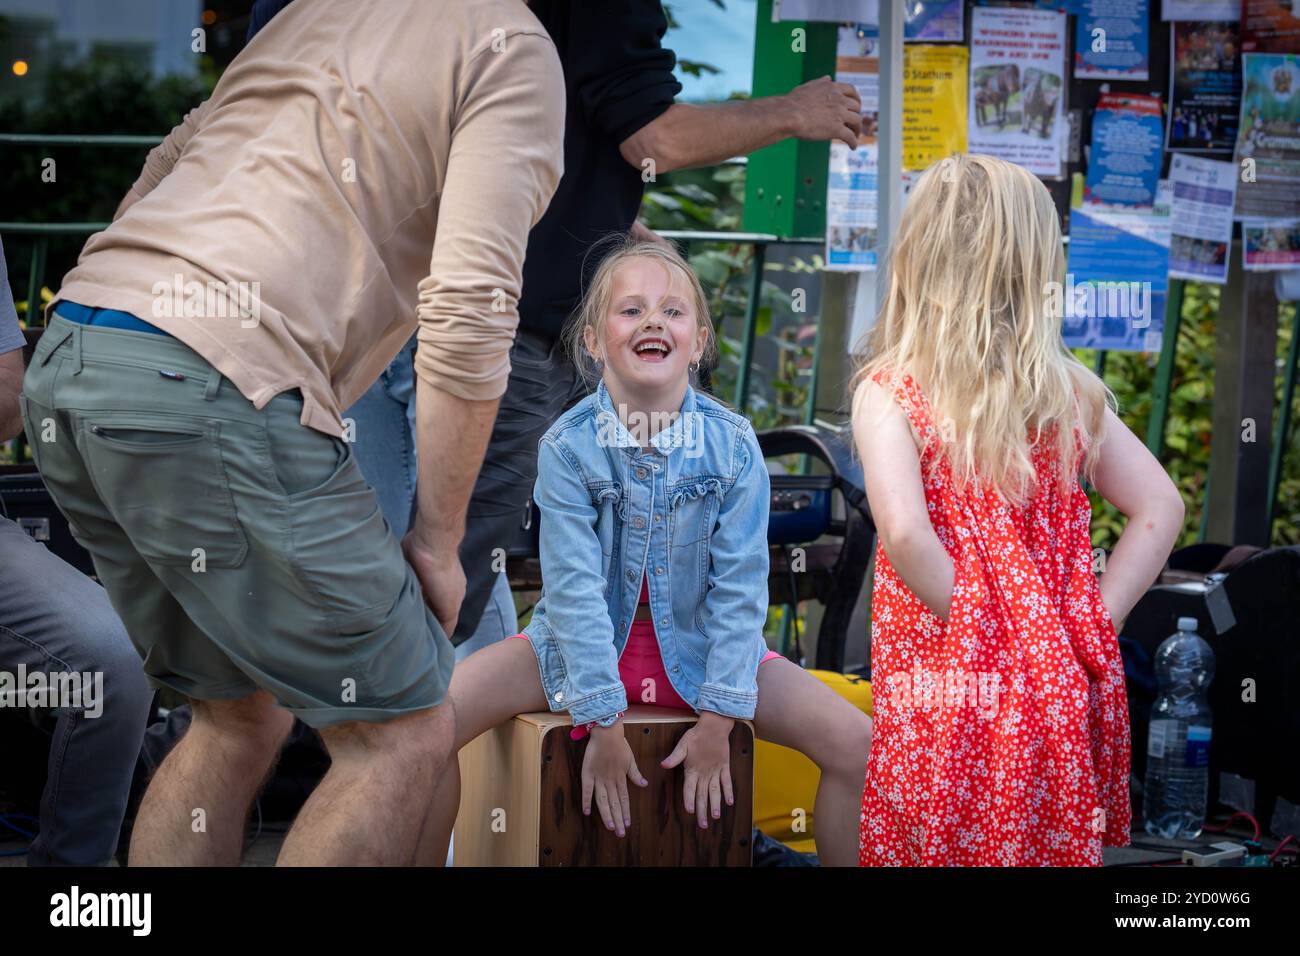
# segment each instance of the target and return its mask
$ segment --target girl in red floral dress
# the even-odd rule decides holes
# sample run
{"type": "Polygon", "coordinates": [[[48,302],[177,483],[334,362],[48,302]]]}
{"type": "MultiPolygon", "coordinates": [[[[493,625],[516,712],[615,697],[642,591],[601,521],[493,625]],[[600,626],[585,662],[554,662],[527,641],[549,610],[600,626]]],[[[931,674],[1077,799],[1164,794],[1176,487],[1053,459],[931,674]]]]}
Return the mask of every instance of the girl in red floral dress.
{"type": "Polygon", "coordinates": [[[1064,348],[1061,333],[1064,262],[1056,209],[1042,182],[1021,168],[988,156],[968,155],[946,159],[925,173],[912,192],[892,250],[887,296],[854,379],[853,424],[879,540],[872,606],[872,656],[876,728],[861,808],[861,865],[1100,865],[1102,846],[1126,846],[1129,836],[1129,732],[1122,665],[1115,630],[1159,573],[1182,525],[1183,501],[1148,449],[1116,418],[1107,387],[1064,348]],[[1096,569],[1089,533],[1090,506],[1080,474],[1130,519],[1114,550],[1096,569]]]}

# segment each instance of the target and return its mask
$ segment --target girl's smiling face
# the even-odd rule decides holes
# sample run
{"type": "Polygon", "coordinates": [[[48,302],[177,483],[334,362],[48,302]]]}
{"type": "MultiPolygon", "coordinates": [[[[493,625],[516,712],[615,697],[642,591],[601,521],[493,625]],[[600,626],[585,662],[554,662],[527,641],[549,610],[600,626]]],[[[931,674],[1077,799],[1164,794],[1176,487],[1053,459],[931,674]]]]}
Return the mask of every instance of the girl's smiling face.
{"type": "Polygon", "coordinates": [[[683,386],[688,380],[688,366],[699,361],[708,342],[708,331],[696,317],[691,284],[677,270],[648,258],[631,258],[617,268],[612,280],[609,303],[604,316],[601,336],[589,325],[585,330],[585,344],[593,355],[604,360],[604,374],[614,382],[616,392],[644,396],[683,386]]]}

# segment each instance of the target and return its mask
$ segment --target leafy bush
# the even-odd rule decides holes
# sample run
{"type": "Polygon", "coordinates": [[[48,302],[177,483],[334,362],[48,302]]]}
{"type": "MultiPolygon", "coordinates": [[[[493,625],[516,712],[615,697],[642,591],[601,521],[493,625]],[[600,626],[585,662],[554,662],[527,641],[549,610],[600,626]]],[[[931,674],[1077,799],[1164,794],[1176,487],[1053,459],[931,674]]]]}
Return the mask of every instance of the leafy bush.
{"type": "MultiPolygon", "coordinates": [[[[1207,476],[1209,471],[1215,374],[1215,327],[1219,306],[1220,286],[1190,282],[1186,284],[1161,462],[1183,496],[1186,509],[1185,525],[1176,545],[1182,547],[1199,541],[1204,526],[1207,476]]],[[[1120,419],[1145,441],[1152,402],[1157,354],[1110,353],[1103,378],[1118,398],[1120,419]]],[[[1291,427],[1276,508],[1272,540],[1274,545],[1300,544],[1300,431],[1291,427]]],[[[1125,521],[1114,507],[1093,492],[1093,546],[1112,550],[1125,521]]],[[[1283,369],[1293,327],[1296,304],[1287,302],[1280,310],[1277,349],[1279,374],[1283,369]]],[[[1275,419],[1280,407],[1283,383],[1281,373],[1275,383],[1275,419]]],[[[1079,349],[1078,356],[1091,366],[1095,361],[1095,351],[1079,349]]],[[[1272,422],[1267,439],[1273,441],[1272,422]]]]}

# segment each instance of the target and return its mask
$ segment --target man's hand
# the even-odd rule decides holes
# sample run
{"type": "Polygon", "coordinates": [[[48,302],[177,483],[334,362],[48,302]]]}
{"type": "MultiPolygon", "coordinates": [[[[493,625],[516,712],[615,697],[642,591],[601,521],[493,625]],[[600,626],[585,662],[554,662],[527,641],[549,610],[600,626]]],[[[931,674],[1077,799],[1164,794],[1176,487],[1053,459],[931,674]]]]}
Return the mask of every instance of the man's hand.
{"type": "Polygon", "coordinates": [[[709,815],[715,820],[720,819],[722,800],[729,806],[735,804],[729,765],[729,736],[735,720],[712,712],[702,712],[696,724],[685,733],[671,754],[660,763],[663,768],[670,769],[685,761],[686,765],[683,793],[684,807],[688,813],[694,813],[701,828],[707,829],[709,815]]]}
{"type": "Polygon", "coordinates": [[[820,77],[797,87],[784,97],[790,109],[793,134],[797,139],[816,141],[840,139],[852,149],[857,147],[862,122],[860,96],[852,85],[834,82],[828,77],[820,77]]]}
{"type": "Polygon", "coordinates": [[[460,609],[466,593],[466,579],[458,552],[458,545],[447,541],[439,542],[427,540],[418,525],[403,538],[402,548],[407,561],[414,571],[420,584],[427,604],[433,611],[448,638],[455,632],[460,609]]]}
{"type": "Polygon", "coordinates": [[[635,219],[630,230],[630,238],[637,242],[655,243],[670,249],[674,247],[669,241],[650,229],[638,220],[635,219]]]}

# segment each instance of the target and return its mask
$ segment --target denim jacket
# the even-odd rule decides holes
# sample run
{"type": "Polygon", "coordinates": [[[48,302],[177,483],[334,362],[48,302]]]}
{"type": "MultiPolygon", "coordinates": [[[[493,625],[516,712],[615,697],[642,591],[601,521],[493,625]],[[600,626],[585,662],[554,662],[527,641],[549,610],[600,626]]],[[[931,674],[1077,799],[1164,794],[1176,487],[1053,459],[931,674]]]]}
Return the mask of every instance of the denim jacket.
{"type": "Polygon", "coordinates": [[[609,720],[629,705],[618,669],[639,599],[643,574],[648,580],[649,603],[664,667],[674,690],[696,710],[751,719],[757,702],[757,668],[766,648],[762,633],[767,611],[769,478],[751,423],[688,386],[677,422],[655,435],[645,451],[621,423],[602,380],[597,390],[568,411],[541,437],[534,499],[540,512],[540,556],[544,589],[525,631],[537,655],[550,710],[568,710],[575,724],[609,720]]]}

